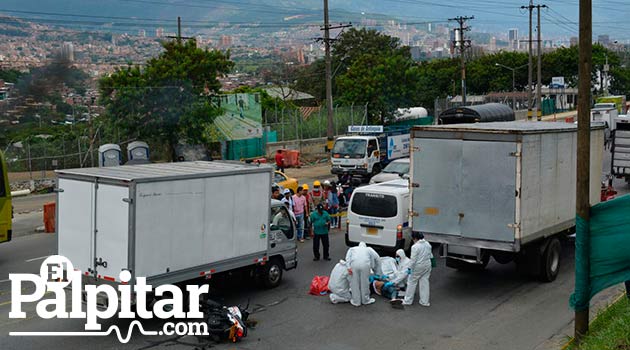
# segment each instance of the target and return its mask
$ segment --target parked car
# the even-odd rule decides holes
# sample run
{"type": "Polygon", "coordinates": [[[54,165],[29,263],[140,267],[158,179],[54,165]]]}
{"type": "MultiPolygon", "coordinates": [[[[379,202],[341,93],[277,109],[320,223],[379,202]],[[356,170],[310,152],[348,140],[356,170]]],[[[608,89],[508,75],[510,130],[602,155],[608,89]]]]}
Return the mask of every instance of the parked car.
{"type": "Polygon", "coordinates": [[[345,238],[347,246],[354,246],[363,241],[369,245],[392,253],[399,249],[408,249],[411,243],[411,232],[408,215],[410,200],[410,192],[407,180],[400,179],[361,187],[354,190],[349,204],[347,218],[347,229],[345,238]]]}
{"type": "Polygon", "coordinates": [[[287,188],[291,190],[295,193],[297,190],[298,184],[298,180],[294,178],[289,177],[285,174],[284,173],[279,171],[275,171],[274,175],[273,182],[274,183],[278,185],[282,188],[287,188]]]}
{"type": "Polygon", "coordinates": [[[386,166],[382,171],[382,172],[372,177],[369,184],[375,184],[398,179],[403,178],[408,178],[410,167],[410,163],[409,158],[401,158],[393,161],[386,166]]]}

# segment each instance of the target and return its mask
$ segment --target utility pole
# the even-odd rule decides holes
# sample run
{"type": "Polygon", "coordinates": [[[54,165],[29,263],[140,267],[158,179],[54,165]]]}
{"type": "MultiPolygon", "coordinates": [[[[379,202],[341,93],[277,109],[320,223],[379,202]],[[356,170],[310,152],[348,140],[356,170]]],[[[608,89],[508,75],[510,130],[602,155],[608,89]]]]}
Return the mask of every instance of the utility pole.
{"type": "Polygon", "coordinates": [[[542,79],[542,50],[541,27],[541,8],[546,8],[546,5],[536,5],[537,9],[537,72],[537,86],[536,93],[537,115],[537,121],[542,121],[542,97],[541,93],[542,79]]]}
{"type": "MultiPolygon", "coordinates": [[[[589,187],[590,183],[590,114],[591,92],[592,44],[592,0],[579,0],[579,67],[578,90],[578,121],[577,158],[576,209],[577,219],[582,221],[583,225],[579,225],[576,233],[576,260],[575,271],[576,289],[588,290],[590,283],[589,277],[590,273],[589,250],[590,238],[587,230],[580,230],[579,227],[587,225],[590,219],[589,187]]],[[[588,331],[589,325],[589,309],[588,304],[575,306],[574,337],[577,344],[588,331]]]]}
{"type": "Polygon", "coordinates": [[[166,36],[167,38],[176,39],[180,44],[182,39],[193,39],[193,37],[182,37],[181,28],[181,17],[178,16],[177,19],[177,35],[175,36],[166,36]]]}
{"type": "Polygon", "coordinates": [[[325,54],[326,95],[327,113],[327,150],[331,150],[333,145],[334,138],[333,125],[334,120],[333,119],[332,82],[332,77],[330,43],[330,32],[329,15],[328,0],[324,0],[324,32],[325,54]]]}
{"type": "Polygon", "coordinates": [[[323,40],[325,45],[325,68],[326,90],[327,120],[327,150],[331,150],[334,142],[334,130],[332,90],[331,47],[331,42],[335,40],[330,38],[330,29],[337,29],[351,27],[351,24],[344,25],[342,24],[335,26],[330,26],[329,19],[328,0],[324,0],[324,27],[320,29],[324,31],[324,38],[319,38],[316,40],[323,40]]]}
{"type": "Polygon", "coordinates": [[[469,20],[474,19],[474,16],[469,17],[467,16],[460,16],[456,17],[447,19],[450,21],[457,21],[460,27],[455,29],[455,39],[453,42],[454,46],[459,49],[461,64],[461,83],[462,105],[466,106],[466,74],[465,53],[466,49],[470,48],[470,40],[465,40],[465,32],[470,30],[470,27],[465,26],[466,21],[469,20]]]}
{"type": "Polygon", "coordinates": [[[533,0],[530,0],[529,6],[521,6],[522,9],[527,8],[529,11],[529,29],[528,52],[529,52],[528,57],[528,106],[527,119],[530,120],[532,119],[532,106],[533,102],[532,89],[532,78],[533,72],[532,57],[532,20],[533,0]]]}
{"type": "Polygon", "coordinates": [[[533,33],[532,19],[533,9],[538,9],[538,53],[538,75],[536,103],[537,107],[537,120],[541,120],[541,102],[540,104],[541,95],[540,91],[541,85],[541,44],[540,21],[540,7],[546,7],[546,5],[534,5],[532,0],[530,0],[529,5],[525,6],[521,6],[521,9],[527,9],[529,12],[529,29],[528,52],[529,52],[528,59],[528,111],[527,116],[528,120],[532,120],[533,116],[533,110],[534,100],[532,87],[533,83],[533,33]]]}

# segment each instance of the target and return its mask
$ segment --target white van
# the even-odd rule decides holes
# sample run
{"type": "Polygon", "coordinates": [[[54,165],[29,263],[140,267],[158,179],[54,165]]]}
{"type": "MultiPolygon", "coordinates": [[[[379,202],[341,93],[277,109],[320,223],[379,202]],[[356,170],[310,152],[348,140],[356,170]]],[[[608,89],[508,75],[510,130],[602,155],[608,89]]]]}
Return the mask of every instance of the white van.
{"type": "Polygon", "coordinates": [[[408,215],[410,199],[409,185],[407,180],[399,179],[354,189],[348,208],[346,240],[346,246],[354,246],[362,241],[375,248],[383,248],[389,251],[394,251],[401,248],[406,249],[410,246],[411,238],[408,215]]]}

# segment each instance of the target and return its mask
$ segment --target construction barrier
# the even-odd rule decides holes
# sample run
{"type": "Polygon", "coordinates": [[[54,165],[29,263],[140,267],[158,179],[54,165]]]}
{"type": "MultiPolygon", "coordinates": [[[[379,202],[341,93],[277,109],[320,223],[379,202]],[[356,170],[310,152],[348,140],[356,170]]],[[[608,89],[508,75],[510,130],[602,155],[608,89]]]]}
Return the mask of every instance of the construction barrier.
{"type": "Polygon", "coordinates": [[[54,233],[55,231],[55,222],[56,208],[56,204],[55,202],[52,202],[44,204],[43,211],[43,217],[44,223],[45,233],[54,233]]]}
{"type": "Polygon", "coordinates": [[[299,167],[300,165],[299,158],[301,153],[297,150],[292,150],[284,149],[283,148],[282,153],[284,160],[284,164],[282,164],[286,167],[299,167]]]}

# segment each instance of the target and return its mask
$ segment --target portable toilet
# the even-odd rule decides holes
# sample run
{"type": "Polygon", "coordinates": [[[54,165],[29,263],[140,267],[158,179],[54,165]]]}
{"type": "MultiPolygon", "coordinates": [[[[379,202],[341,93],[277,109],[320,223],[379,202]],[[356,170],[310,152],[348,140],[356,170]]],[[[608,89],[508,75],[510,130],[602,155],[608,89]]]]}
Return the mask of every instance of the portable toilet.
{"type": "Polygon", "coordinates": [[[134,141],[127,144],[128,160],[149,160],[149,148],[148,144],[142,141],[134,141]]]}
{"type": "Polygon", "coordinates": [[[105,144],[100,146],[98,150],[99,154],[99,162],[98,160],[99,167],[105,167],[118,166],[122,164],[122,152],[120,146],[116,144],[105,144]]]}

